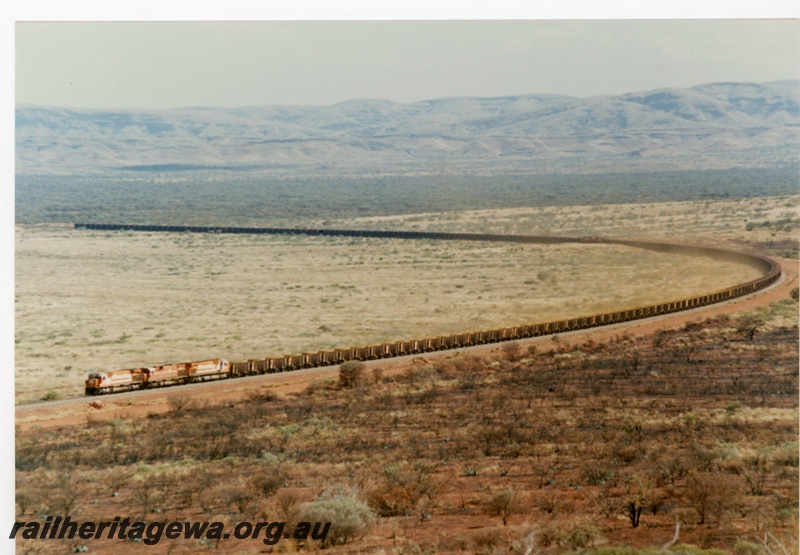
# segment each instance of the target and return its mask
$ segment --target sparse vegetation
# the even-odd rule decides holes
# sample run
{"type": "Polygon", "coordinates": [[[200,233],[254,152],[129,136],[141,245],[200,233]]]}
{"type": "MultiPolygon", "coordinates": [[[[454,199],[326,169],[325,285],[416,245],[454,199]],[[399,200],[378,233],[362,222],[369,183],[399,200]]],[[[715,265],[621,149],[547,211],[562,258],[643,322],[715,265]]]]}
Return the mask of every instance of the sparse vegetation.
{"type": "MultiPolygon", "coordinates": [[[[511,206],[556,208],[629,203],[633,197],[640,203],[659,203],[680,200],[707,203],[718,200],[788,195],[797,193],[797,164],[791,164],[781,168],[593,174],[577,174],[571,166],[567,175],[547,174],[546,168],[528,173],[499,173],[491,177],[454,173],[443,178],[435,175],[323,176],[312,178],[251,177],[238,171],[235,179],[222,178],[226,194],[220,195],[221,178],[202,172],[127,173],[120,179],[93,177],[17,175],[15,194],[15,222],[24,224],[89,222],[94,223],[117,222],[159,224],[254,226],[304,226],[313,223],[332,225],[336,219],[347,221],[360,217],[406,215],[423,223],[427,218],[419,213],[443,212],[451,224],[459,218],[448,213],[469,210],[501,209],[511,206]]],[[[763,211],[755,214],[731,214],[738,222],[737,229],[744,230],[745,222],[779,221],[791,216],[771,215],[763,211]]]]}
{"type": "MultiPolygon", "coordinates": [[[[58,429],[30,427],[16,434],[17,516],[72,513],[86,520],[124,513],[152,519],[222,520],[229,526],[243,520],[331,521],[326,542],[281,540],[285,552],[491,553],[715,554],[796,553],[798,505],[798,369],[797,288],[790,298],[739,318],[720,317],[647,336],[578,341],[566,334],[546,346],[505,343],[492,352],[417,359],[398,371],[359,367],[280,396],[267,389],[253,391],[234,402],[199,403],[175,390],[166,413],[84,421],[58,429]]],[[[78,394],[86,371],[216,356],[237,359],[376,342],[488,327],[588,312],[680,294],[675,283],[689,292],[717,289],[722,279],[747,280],[740,268],[612,248],[455,244],[327,238],[84,233],[57,227],[17,226],[17,386],[22,400],[78,394]],[[97,307],[76,301],[87,287],[98,291],[97,307]]],[[[348,226],[449,231],[582,235],[636,235],[745,242],[776,256],[796,257],[798,196],[637,205],[552,206],[443,214],[383,215],[343,197],[326,207],[325,226],[346,228],[327,211],[343,207],[348,226]]],[[[55,201],[44,217],[39,206],[17,212],[22,221],[72,221],[97,206],[89,187],[70,199],[66,188],[47,191],[55,201]]],[[[316,213],[293,208],[264,220],[264,204],[256,200],[235,214],[238,225],[315,224],[316,213]]],[[[102,219],[157,222],[176,214],[156,202],[133,214],[126,204],[96,216],[102,219]]],[[[92,540],[79,544],[18,542],[20,551],[101,551],[107,546],[92,540]]],[[[171,553],[238,552],[243,543],[201,544],[181,541],[170,544],[171,553]]],[[[27,183],[17,201],[25,205],[44,183],[27,183]]],[[[312,189],[299,184],[296,207],[307,206],[312,189]]],[[[757,174],[743,172],[734,189],[746,191],[757,174]]],[[[130,191],[119,196],[123,204],[136,196],[130,191]]]]}
{"type": "Polygon", "coordinates": [[[742,319],[719,318],[642,338],[616,337],[606,342],[560,343],[529,358],[511,361],[502,348],[491,358],[455,356],[428,363],[412,362],[396,381],[373,381],[368,388],[330,388],[324,396],[294,395],[267,399],[254,394],[238,403],[186,408],[146,419],[125,418],[53,431],[32,429],[17,437],[18,505],[19,514],[68,509],[86,514],[190,514],[198,510],[235,519],[284,514],[289,519],[331,518],[330,550],[346,542],[386,546],[387,538],[406,549],[425,544],[439,552],[467,549],[613,552],[617,543],[639,546],[640,551],[667,543],[678,519],[681,539],[670,550],[675,553],[703,553],[711,547],[726,551],[751,549],[769,535],[785,546],[792,545],[797,500],[797,327],[777,328],[769,320],[751,340],[741,340],[742,319]],[[441,530],[482,526],[471,538],[442,537],[441,530]],[[470,373],[481,371],[480,387],[464,387],[470,373]],[[689,345],[695,354],[689,361],[681,353],[689,345]],[[499,527],[485,527],[491,517],[499,527]]]}

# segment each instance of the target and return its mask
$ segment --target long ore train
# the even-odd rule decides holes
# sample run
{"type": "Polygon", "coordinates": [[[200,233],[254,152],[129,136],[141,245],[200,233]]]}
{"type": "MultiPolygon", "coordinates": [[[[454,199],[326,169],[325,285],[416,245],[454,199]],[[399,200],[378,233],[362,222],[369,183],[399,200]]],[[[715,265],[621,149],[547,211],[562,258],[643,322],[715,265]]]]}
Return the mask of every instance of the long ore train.
{"type": "Polygon", "coordinates": [[[128,230],[148,232],[174,232],[284,234],[387,238],[480,241],[497,241],[527,243],[600,243],[622,245],[668,253],[685,254],[731,260],[753,267],[763,274],[757,279],[717,291],[678,300],[561,320],[403,341],[231,362],[221,358],[209,360],[91,373],[85,383],[85,394],[91,395],[190,383],[214,379],[223,379],[333,365],[353,360],[363,361],[423,353],[567,332],[667,314],[725,301],[764,289],[777,281],[781,274],[780,264],[761,255],[710,247],[643,241],[616,240],[593,237],[541,237],[537,236],[390,231],[319,229],[206,227],[194,226],[162,226],[115,224],[79,224],[75,228],[98,230],[128,230]]]}

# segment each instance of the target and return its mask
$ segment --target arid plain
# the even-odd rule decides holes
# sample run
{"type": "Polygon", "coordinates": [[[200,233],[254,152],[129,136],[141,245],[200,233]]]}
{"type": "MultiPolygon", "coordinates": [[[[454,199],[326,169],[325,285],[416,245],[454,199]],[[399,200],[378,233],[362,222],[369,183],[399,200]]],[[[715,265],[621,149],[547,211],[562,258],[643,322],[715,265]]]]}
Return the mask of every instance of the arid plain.
{"type": "MultiPolygon", "coordinates": [[[[63,226],[16,226],[15,381],[17,403],[80,395],[86,372],[216,357],[234,360],[375,343],[534,322],[634,306],[711,291],[757,277],[754,270],[732,263],[720,263],[689,256],[668,256],[625,247],[567,244],[558,246],[362,239],[82,231],[63,226]]],[[[798,221],[797,196],[725,201],[531,208],[389,217],[325,222],[330,227],[348,227],[579,236],[643,237],[740,245],[745,241],[778,254],[798,221]]]]}
{"type": "MultiPolygon", "coordinates": [[[[336,369],[319,369],[152,392],[102,397],[94,408],[85,400],[17,408],[17,515],[22,521],[43,514],[75,514],[91,520],[124,513],[148,521],[169,519],[219,521],[229,529],[242,520],[320,520],[313,511],[334,500],[343,508],[324,517],[334,521],[338,545],[326,548],[329,553],[600,553],[626,555],[666,552],[698,555],[796,553],[797,522],[797,230],[800,226],[799,196],[724,201],[500,210],[324,222],[325,226],[665,239],[756,250],[781,260],[788,277],[772,290],[735,303],[607,329],[486,346],[472,351],[370,363],[355,388],[336,381],[336,369]]],[[[533,245],[290,237],[86,232],[58,226],[17,226],[16,402],[23,405],[44,398],[79,397],[86,371],[213,356],[245,358],[544,320],[681,297],[751,279],[755,272],[738,265],[602,245],[533,245]]],[[[17,541],[20,553],[79,551],[137,553],[137,541],[17,541]]],[[[213,548],[224,553],[265,552],[261,541],[180,540],[160,545],[177,554],[213,548]]],[[[325,545],[288,539],[274,547],[280,552],[316,551],[325,545]]]]}

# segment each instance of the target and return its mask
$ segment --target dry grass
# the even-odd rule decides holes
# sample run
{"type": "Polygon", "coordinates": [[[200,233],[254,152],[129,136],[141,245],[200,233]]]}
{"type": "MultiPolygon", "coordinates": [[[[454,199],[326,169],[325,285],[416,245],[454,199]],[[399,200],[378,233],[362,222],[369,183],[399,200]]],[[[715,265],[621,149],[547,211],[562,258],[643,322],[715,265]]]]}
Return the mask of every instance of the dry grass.
{"type": "Polygon", "coordinates": [[[800,224],[800,195],[701,202],[675,202],[646,204],[604,205],[503,209],[361,218],[352,223],[356,227],[387,229],[410,229],[436,231],[506,233],[575,236],[599,236],[634,238],[643,237],[696,242],[713,236],[715,241],[722,239],[739,243],[743,241],[755,243],[786,240],[797,241],[797,231],[800,224]]]}
{"type": "MultiPolygon", "coordinates": [[[[731,264],[715,264],[693,257],[671,257],[627,248],[598,245],[539,246],[366,239],[89,232],[60,227],[16,227],[16,401],[35,401],[53,390],[67,396],[80,394],[85,372],[219,356],[234,359],[270,356],[541,321],[650,303],[716,289],[754,278],[754,271],[731,264]]],[[[618,235],[650,226],[648,236],[680,238],[676,228],[709,232],[708,237],[745,236],[756,241],[765,240],[768,228],[741,231],[746,221],[774,220],[797,211],[797,197],[743,201],[503,210],[333,222],[338,227],[353,226],[576,235],[618,235]]]]}

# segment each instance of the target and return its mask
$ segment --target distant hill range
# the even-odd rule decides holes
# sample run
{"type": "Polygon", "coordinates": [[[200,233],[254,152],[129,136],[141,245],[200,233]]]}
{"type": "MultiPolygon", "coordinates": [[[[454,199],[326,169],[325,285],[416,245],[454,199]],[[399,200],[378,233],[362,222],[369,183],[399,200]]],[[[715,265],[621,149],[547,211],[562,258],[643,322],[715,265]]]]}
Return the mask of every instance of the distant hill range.
{"type": "Polygon", "coordinates": [[[579,172],[752,167],[769,167],[797,163],[800,146],[800,80],[763,83],[714,83],[683,89],[663,89],[622,95],[581,98],[559,95],[525,95],[494,98],[446,98],[410,103],[377,100],[355,100],[328,106],[264,106],[237,108],[189,108],[158,110],[99,110],[22,106],[16,108],[16,170],[18,174],[104,175],[137,172],[171,173],[193,171],[219,172],[243,171],[267,175],[363,175],[483,172],[487,174],[530,171],[579,172]]]}

